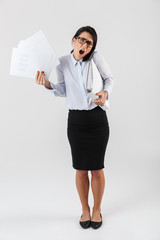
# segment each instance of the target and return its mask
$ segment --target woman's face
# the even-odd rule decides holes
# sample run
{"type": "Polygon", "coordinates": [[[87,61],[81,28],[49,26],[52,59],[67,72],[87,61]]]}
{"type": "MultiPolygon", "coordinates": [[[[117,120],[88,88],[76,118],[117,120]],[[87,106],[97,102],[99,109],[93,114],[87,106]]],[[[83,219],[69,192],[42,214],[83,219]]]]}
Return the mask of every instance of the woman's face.
{"type": "Polygon", "coordinates": [[[78,61],[82,59],[92,50],[93,44],[93,38],[91,34],[87,32],[82,32],[77,38],[73,38],[72,43],[74,47],[73,55],[76,60],[78,61]],[[87,42],[84,41],[87,40],[87,42]]]}

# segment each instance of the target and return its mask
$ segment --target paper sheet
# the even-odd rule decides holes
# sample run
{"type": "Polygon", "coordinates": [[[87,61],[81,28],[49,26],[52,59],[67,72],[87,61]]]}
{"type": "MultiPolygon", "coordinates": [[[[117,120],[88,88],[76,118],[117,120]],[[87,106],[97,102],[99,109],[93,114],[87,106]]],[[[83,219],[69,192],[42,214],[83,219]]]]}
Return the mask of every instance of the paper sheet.
{"type": "Polygon", "coordinates": [[[56,54],[53,50],[51,46],[45,36],[43,32],[40,30],[25,40],[21,40],[18,45],[18,48],[13,48],[12,53],[10,72],[11,75],[26,77],[31,78],[35,78],[36,73],[39,69],[39,71],[44,71],[46,75],[45,79],[49,80],[50,75],[53,69],[60,63],[56,54]]]}

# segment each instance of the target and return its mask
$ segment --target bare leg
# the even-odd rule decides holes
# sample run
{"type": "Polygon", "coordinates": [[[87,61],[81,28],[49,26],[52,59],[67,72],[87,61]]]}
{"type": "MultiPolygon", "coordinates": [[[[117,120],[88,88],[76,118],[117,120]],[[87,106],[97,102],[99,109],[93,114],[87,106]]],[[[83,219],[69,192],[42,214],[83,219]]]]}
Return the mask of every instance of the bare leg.
{"type": "Polygon", "coordinates": [[[88,171],[86,170],[76,170],[76,185],[77,189],[80,199],[82,205],[82,209],[83,215],[81,219],[79,220],[81,221],[85,221],[90,220],[90,208],[88,202],[89,185],[88,171]]]}
{"type": "Polygon", "coordinates": [[[91,181],[91,185],[94,199],[94,203],[92,215],[92,221],[97,221],[97,222],[101,221],[100,213],[101,211],[101,204],[102,198],[104,191],[105,183],[105,179],[103,169],[99,169],[101,170],[92,170],[91,172],[92,176],[91,181]]]}

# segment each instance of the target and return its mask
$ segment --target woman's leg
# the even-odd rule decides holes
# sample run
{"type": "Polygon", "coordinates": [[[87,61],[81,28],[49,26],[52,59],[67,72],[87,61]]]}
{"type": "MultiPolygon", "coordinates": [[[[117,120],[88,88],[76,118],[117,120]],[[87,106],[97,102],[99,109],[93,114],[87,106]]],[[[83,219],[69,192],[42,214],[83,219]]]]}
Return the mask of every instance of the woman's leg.
{"type": "Polygon", "coordinates": [[[91,184],[94,200],[94,204],[92,214],[92,221],[101,221],[100,213],[101,211],[101,205],[102,197],[104,192],[105,184],[105,179],[103,169],[99,169],[101,170],[92,170],[91,172],[92,176],[91,180],[91,184]]]}
{"type": "Polygon", "coordinates": [[[76,170],[76,185],[77,189],[80,199],[82,205],[82,209],[83,215],[80,221],[85,221],[90,220],[90,208],[88,202],[89,185],[88,171],[86,170],[76,170]]]}

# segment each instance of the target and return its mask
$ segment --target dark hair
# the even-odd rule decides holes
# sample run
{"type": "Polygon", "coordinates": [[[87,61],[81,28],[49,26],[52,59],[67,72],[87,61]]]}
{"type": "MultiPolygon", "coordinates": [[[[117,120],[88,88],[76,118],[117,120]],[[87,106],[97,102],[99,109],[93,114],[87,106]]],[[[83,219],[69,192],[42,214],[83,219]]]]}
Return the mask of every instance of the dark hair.
{"type": "MultiPolygon", "coordinates": [[[[87,32],[91,34],[93,38],[93,46],[91,50],[83,59],[83,61],[84,61],[88,60],[91,55],[95,49],[96,48],[97,40],[98,36],[97,38],[97,34],[95,30],[95,29],[89,26],[83,26],[85,27],[81,27],[80,30],[79,28],[73,37],[72,39],[79,36],[82,32],[87,32]]],[[[75,50],[72,49],[70,53],[71,53],[75,50]]]]}

